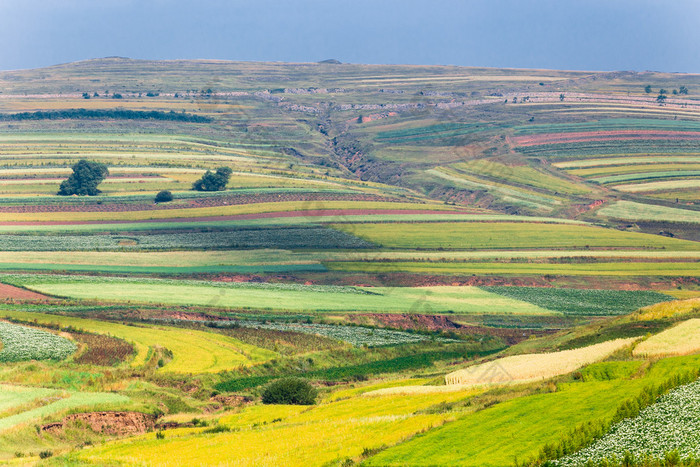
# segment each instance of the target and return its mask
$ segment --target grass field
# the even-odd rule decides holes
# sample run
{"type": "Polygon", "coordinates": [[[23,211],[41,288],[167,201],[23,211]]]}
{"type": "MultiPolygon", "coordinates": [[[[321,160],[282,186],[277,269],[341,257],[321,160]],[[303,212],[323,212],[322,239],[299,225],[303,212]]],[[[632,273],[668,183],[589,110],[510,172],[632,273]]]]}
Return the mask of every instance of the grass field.
{"type": "Polygon", "coordinates": [[[332,227],[388,248],[466,249],[574,248],[599,247],[682,250],[695,250],[698,246],[693,242],[664,238],[653,235],[617,231],[591,226],[575,226],[551,224],[523,224],[502,222],[496,224],[476,222],[472,223],[442,223],[399,225],[389,224],[346,226],[338,223],[332,227]]]}
{"type": "Polygon", "coordinates": [[[627,201],[619,201],[597,210],[597,215],[614,218],[639,221],[644,220],[672,222],[683,222],[700,223],[700,211],[645,204],[627,201]]]}
{"type": "Polygon", "coordinates": [[[75,298],[181,305],[201,305],[253,310],[264,309],[287,311],[313,311],[317,312],[338,311],[412,312],[459,313],[490,313],[549,314],[553,312],[528,303],[499,296],[474,287],[430,287],[402,288],[376,287],[366,288],[289,285],[221,284],[214,286],[202,281],[174,281],[126,279],[100,280],[87,277],[79,278],[68,276],[51,278],[50,283],[40,276],[18,276],[17,283],[26,285],[30,289],[53,295],[75,298]]]}
{"type": "Polygon", "coordinates": [[[330,462],[341,462],[348,458],[360,458],[364,450],[371,450],[402,441],[416,433],[441,424],[453,416],[449,414],[432,414],[423,412],[430,406],[466,398],[467,394],[430,395],[407,397],[392,396],[373,398],[354,397],[345,400],[323,404],[305,411],[283,406],[250,406],[239,414],[223,418],[220,423],[236,428],[235,432],[218,434],[166,432],[165,439],[159,440],[152,435],[85,451],[78,455],[78,459],[98,463],[119,461],[123,462],[168,465],[184,462],[193,464],[208,463],[220,464],[230,461],[231,447],[235,446],[236,461],[242,465],[264,464],[275,465],[324,465],[330,462]],[[272,438],[277,439],[275,443],[268,442],[272,438]]]}
{"type": "Polygon", "coordinates": [[[488,409],[461,417],[456,421],[416,437],[398,446],[382,452],[366,461],[367,465],[450,465],[503,467],[536,455],[544,444],[557,440],[573,426],[594,418],[612,416],[620,401],[642,387],[638,381],[608,381],[567,385],[557,392],[536,395],[504,402],[488,409]],[[599,397],[604,392],[606,397],[599,397]]]}

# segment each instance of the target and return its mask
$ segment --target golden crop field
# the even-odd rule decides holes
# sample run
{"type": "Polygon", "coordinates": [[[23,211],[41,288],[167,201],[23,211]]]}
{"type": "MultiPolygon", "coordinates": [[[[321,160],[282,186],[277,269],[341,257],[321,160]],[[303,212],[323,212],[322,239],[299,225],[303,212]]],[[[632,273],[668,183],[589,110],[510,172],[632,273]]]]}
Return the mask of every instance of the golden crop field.
{"type": "Polygon", "coordinates": [[[654,357],[680,355],[688,355],[700,351],[700,319],[690,319],[658,334],[654,335],[640,343],[633,351],[634,356],[654,357]]]}
{"type": "Polygon", "coordinates": [[[447,385],[458,385],[462,387],[469,387],[500,384],[510,384],[541,380],[569,373],[581,367],[603,359],[615,352],[632,344],[637,338],[629,338],[625,339],[617,339],[577,349],[541,354],[530,354],[510,356],[470,367],[447,374],[445,378],[447,385]]]}

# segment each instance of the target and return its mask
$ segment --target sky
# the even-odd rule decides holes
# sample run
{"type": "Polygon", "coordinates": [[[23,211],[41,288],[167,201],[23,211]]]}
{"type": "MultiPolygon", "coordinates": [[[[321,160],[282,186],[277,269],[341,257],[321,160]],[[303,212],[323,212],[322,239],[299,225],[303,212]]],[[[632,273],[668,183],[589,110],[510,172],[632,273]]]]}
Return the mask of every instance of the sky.
{"type": "Polygon", "coordinates": [[[700,73],[700,0],[246,0],[0,0],[0,70],[34,68],[93,58],[116,56],[145,59],[218,59],[254,61],[312,62],[332,58],[348,63],[397,64],[420,64],[582,70],[616,70],[684,72],[700,73]]]}

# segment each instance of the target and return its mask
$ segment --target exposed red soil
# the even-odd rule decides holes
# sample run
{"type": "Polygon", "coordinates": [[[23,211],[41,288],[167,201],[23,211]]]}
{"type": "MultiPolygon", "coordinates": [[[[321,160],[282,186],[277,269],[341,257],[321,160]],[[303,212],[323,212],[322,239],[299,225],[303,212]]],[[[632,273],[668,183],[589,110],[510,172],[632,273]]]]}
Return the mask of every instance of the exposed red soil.
{"type": "Polygon", "coordinates": [[[463,327],[444,316],[438,315],[404,314],[376,313],[365,313],[367,314],[349,315],[351,321],[359,322],[364,318],[368,318],[385,326],[400,329],[409,329],[434,331],[453,330],[463,327]]]}
{"type": "Polygon", "coordinates": [[[348,316],[351,321],[361,324],[368,319],[378,325],[395,329],[411,330],[444,331],[454,332],[458,334],[499,337],[505,340],[509,345],[513,345],[535,334],[542,334],[546,331],[539,330],[504,328],[497,328],[463,325],[454,322],[444,316],[436,315],[402,314],[388,314],[369,313],[348,316]]]}
{"type": "Polygon", "coordinates": [[[551,133],[534,135],[520,136],[512,138],[513,142],[518,146],[523,147],[549,144],[579,142],[586,142],[612,140],[632,140],[636,139],[649,140],[691,140],[700,139],[700,132],[684,131],[633,130],[614,130],[610,131],[579,132],[557,133],[551,133]]]}
{"type": "Polygon", "coordinates": [[[88,425],[95,432],[118,436],[142,434],[153,429],[155,425],[155,416],[138,412],[92,412],[88,413],[79,413],[66,416],[61,422],[54,423],[42,426],[42,431],[53,433],[61,432],[68,425],[77,422],[81,422],[88,425]]]}
{"type": "Polygon", "coordinates": [[[313,209],[315,210],[282,211],[222,216],[214,216],[179,218],[136,220],[77,221],[69,222],[52,221],[0,222],[0,225],[92,225],[107,224],[163,222],[187,222],[248,220],[268,218],[311,217],[327,216],[336,217],[335,222],[342,222],[344,216],[364,215],[419,214],[477,214],[481,212],[459,211],[441,211],[412,209],[408,210],[392,209],[383,210],[379,209],[313,209]]]}
{"type": "Polygon", "coordinates": [[[21,288],[6,284],[0,283],[0,299],[38,300],[52,300],[52,298],[42,294],[21,288]]]}

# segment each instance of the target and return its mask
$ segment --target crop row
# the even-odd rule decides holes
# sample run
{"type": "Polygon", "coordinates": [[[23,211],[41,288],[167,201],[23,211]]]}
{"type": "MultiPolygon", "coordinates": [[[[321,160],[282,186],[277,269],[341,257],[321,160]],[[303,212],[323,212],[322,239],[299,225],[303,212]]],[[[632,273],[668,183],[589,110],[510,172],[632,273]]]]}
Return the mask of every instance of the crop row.
{"type": "Polygon", "coordinates": [[[309,248],[320,249],[341,249],[374,248],[373,244],[347,233],[323,227],[284,227],[282,228],[266,228],[246,230],[232,230],[154,234],[144,234],[125,236],[95,235],[0,235],[0,250],[7,251],[98,251],[192,249],[257,249],[264,248],[297,249],[309,248]]]}
{"type": "Polygon", "coordinates": [[[649,221],[676,222],[681,222],[700,223],[700,211],[637,203],[629,201],[617,201],[598,210],[596,215],[626,220],[649,221]]]}
{"type": "MultiPolygon", "coordinates": [[[[429,336],[405,332],[357,326],[347,326],[320,324],[280,323],[264,323],[253,321],[239,321],[240,326],[265,329],[296,332],[308,334],[318,334],[333,339],[344,341],[356,346],[365,346],[370,347],[396,345],[420,342],[429,339],[429,336]]],[[[444,342],[444,339],[437,339],[444,342]]]]}
{"type": "Polygon", "coordinates": [[[13,362],[31,360],[41,360],[52,359],[61,360],[69,356],[77,350],[76,344],[67,339],[46,331],[0,321],[0,341],[3,347],[0,353],[0,362],[13,362]]]}

